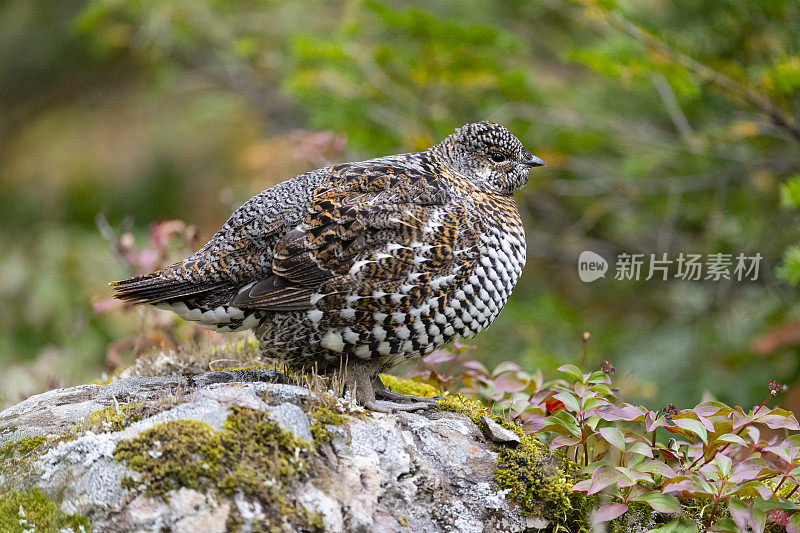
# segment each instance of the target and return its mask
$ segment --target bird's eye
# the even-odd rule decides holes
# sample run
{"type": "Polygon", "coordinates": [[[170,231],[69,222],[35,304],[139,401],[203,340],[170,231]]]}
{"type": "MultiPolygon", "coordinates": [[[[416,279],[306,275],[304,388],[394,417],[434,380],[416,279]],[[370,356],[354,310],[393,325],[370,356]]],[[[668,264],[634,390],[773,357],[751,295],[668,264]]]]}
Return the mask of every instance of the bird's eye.
{"type": "Polygon", "coordinates": [[[491,157],[492,161],[497,162],[495,163],[500,163],[506,160],[506,156],[504,154],[497,152],[493,152],[490,157],[491,157]]]}

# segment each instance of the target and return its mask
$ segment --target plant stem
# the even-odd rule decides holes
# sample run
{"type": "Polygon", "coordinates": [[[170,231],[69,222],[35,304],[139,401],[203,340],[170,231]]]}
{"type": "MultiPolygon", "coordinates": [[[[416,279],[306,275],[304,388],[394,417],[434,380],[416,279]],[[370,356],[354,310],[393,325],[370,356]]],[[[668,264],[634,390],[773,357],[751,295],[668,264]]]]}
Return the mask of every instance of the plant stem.
{"type": "Polygon", "coordinates": [[[714,505],[713,505],[709,515],[708,521],[706,525],[706,531],[711,525],[718,506],[719,500],[719,499],[715,498],[714,505]]]}
{"type": "Polygon", "coordinates": [[[787,494],[786,498],[787,500],[791,498],[800,487],[800,483],[797,483],[796,481],[796,485],[789,494],[787,494]]]}
{"type": "Polygon", "coordinates": [[[775,488],[770,499],[774,498],[781,487],[788,477],[784,476],[779,483],[775,488]]]}

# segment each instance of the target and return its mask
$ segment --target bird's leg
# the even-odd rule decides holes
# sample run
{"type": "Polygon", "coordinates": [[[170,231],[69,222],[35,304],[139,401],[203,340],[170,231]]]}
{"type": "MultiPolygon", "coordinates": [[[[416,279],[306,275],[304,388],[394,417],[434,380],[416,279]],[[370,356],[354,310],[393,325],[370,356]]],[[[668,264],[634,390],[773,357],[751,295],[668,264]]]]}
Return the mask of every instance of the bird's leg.
{"type": "MultiPolygon", "coordinates": [[[[365,362],[351,360],[347,365],[346,388],[354,393],[356,401],[368,409],[379,412],[390,413],[394,411],[412,411],[430,408],[431,404],[427,402],[417,401],[413,403],[397,403],[393,401],[380,400],[376,399],[376,392],[373,386],[374,381],[371,370],[365,362]]],[[[383,384],[378,380],[381,386],[381,390],[385,390],[383,384]]],[[[416,400],[421,400],[421,398],[416,398],[416,400]]]]}
{"type": "Polygon", "coordinates": [[[443,399],[439,396],[433,397],[424,397],[404,394],[392,391],[384,384],[378,375],[375,375],[373,379],[372,386],[376,397],[395,402],[420,402],[435,406],[438,399],[443,399]]]}

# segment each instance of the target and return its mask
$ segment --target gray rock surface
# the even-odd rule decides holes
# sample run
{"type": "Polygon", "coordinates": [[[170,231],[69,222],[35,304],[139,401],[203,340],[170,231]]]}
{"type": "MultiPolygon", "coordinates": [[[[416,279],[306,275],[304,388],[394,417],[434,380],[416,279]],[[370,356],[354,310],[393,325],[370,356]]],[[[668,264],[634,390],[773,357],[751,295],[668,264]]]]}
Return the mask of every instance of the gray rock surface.
{"type": "Polygon", "coordinates": [[[480,427],[486,437],[491,441],[515,446],[520,443],[520,439],[518,435],[512,431],[504,428],[496,422],[487,416],[481,416],[480,421],[480,427]]]}
{"type": "MultiPolygon", "coordinates": [[[[135,377],[103,385],[88,385],[51,391],[32,397],[0,413],[0,447],[30,436],[47,436],[47,441],[21,461],[0,457],[0,485],[25,491],[37,486],[67,513],[90,516],[93,531],[173,531],[202,532],[227,531],[233,515],[240,530],[258,530],[268,511],[261,502],[238,491],[228,496],[184,487],[164,495],[146,495],[141,487],[126,488],[121,481],[127,476],[137,480],[139,476],[113,457],[118,441],[132,438],[158,423],[176,420],[203,421],[220,431],[232,405],[267,411],[273,421],[300,439],[313,444],[309,412],[314,394],[302,387],[272,383],[135,377]],[[81,429],[90,414],[116,403],[162,405],[164,409],[147,411],[145,417],[117,431],[87,432],[81,429]]],[[[314,473],[282,489],[289,498],[317,519],[316,525],[329,532],[357,531],[468,532],[525,530],[534,524],[508,505],[504,493],[491,480],[499,444],[490,442],[469,418],[452,412],[430,410],[420,413],[385,414],[354,411],[344,426],[327,425],[332,440],[314,445],[314,473]]]]}

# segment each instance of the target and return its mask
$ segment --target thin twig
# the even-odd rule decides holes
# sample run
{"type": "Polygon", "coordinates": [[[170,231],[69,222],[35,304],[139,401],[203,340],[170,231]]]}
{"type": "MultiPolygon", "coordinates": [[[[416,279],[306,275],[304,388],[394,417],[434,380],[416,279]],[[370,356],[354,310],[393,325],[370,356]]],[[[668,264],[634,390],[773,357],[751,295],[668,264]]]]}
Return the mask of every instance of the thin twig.
{"type": "Polygon", "coordinates": [[[789,133],[796,141],[800,142],[800,124],[792,117],[788,115],[771,101],[752,88],[734,80],[722,73],[675,49],[658,37],[625,18],[617,12],[605,10],[604,15],[609,24],[632,37],[649,48],[683,66],[701,78],[713,83],[724,90],[745,100],[768,116],[772,122],[789,133]]]}

